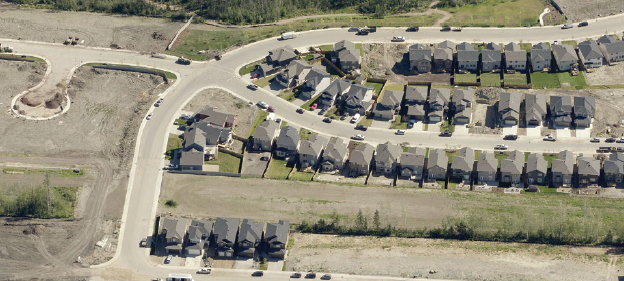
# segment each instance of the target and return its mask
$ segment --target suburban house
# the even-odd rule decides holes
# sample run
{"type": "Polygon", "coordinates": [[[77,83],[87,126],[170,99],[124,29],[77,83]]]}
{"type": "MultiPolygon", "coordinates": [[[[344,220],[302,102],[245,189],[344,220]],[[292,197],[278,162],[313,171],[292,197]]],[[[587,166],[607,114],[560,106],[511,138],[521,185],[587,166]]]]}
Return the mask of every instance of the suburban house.
{"type": "Polygon", "coordinates": [[[265,243],[268,253],[271,258],[277,258],[284,259],[286,252],[286,246],[288,241],[290,226],[288,221],[281,220],[277,223],[268,223],[266,227],[264,238],[265,243]]]}
{"type": "Polygon", "coordinates": [[[552,52],[549,45],[543,42],[533,45],[530,52],[532,71],[542,71],[546,68],[550,69],[551,65],[552,52]]]}
{"type": "Polygon", "coordinates": [[[604,180],[607,186],[615,186],[621,183],[623,179],[624,173],[624,169],[623,162],[618,160],[611,159],[603,161],[604,180]]]}
{"type": "Polygon", "coordinates": [[[273,120],[264,120],[260,125],[256,127],[252,140],[252,150],[261,151],[272,151],[274,141],[277,137],[279,131],[280,123],[273,120]]]}
{"type": "Polygon", "coordinates": [[[393,120],[395,115],[399,113],[404,94],[404,91],[389,90],[385,90],[380,102],[376,103],[375,108],[373,111],[375,119],[384,121],[393,120]]]}
{"type": "Polygon", "coordinates": [[[427,100],[428,92],[428,87],[426,86],[407,86],[405,89],[405,95],[404,99],[406,104],[425,104],[427,100]]]}
{"type": "Polygon", "coordinates": [[[498,112],[501,123],[500,122],[501,126],[510,126],[518,125],[520,114],[521,93],[513,92],[503,92],[500,94],[500,98],[498,106],[498,112]]]}
{"type": "Polygon", "coordinates": [[[466,70],[476,71],[478,67],[479,63],[479,50],[475,50],[473,44],[466,42],[457,45],[457,53],[458,69],[459,71],[466,70]]]}
{"type": "Polygon", "coordinates": [[[281,70],[275,77],[275,81],[285,88],[290,88],[298,86],[305,82],[305,78],[312,69],[312,66],[308,65],[305,61],[301,60],[294,60],[289,63],[288,66],[281,70]]]}
{"type": "Polygon", "coordinates": [[[195,130],[204,132],[205,141],[205,145],[210,145],[227,144],[232,141],[232,129],[227,127],[221,127],[210,124],[205,120],[201,120],[203,121],[196,122],[191,125],[190,130],[195,130]]]}
{"type": "Polygon", "coordinates": [[[527,55],[526,51],[521,49],[520,45],[514,42],[513,42],[504,46],[506,69],[509,70],[523,71],[526,70],[527,55]]]}
{"type": "Polygon", "coordinates": [[[482,73],[489,72],[496,70],[500,70],[502,63],[502,54],[500,45],[499,45],[492,42],[487,44],[486,48],[481,50],[481,65],[482,73]]]}
{"type": "Polygon", "coordinates": [[[337,137],[333,137],[329,142],[322,155],[321,166],[322,172],[327,172],[340,171],[345,163],[347,159],[348,150],[347,145],[342,138],[337,137]]]}
{"type": "Polygon", "coordinates": [[[400,177],[418,181],[422,179],[423,172],[426,153],[426,149],[419,147],[409,147],[407,152],[403,152],[400,157],[400,177]]]}
{"type": "Polygon", "coordinates": [[[566,127],[571,125],[572,121],[572,97],[568,96],[550,96],[550,112],[551,116],[554,120],[555,126],[562,126],[566,127]]]}
{"type": "Polygon", "coordinates": [[[202,170],[205,158],[206,137],[202,131],[196,128],[188,128],[183,135],[184,139],[183,142],[183,148],[180,154],[180,169],[185,170],[202,170]]]}
{"type": "Polygon", "coordinates": [[[547,176],[547,162],[541,154],[535,153],[531,153],[528,157],[526,167],[526,171],[527,181],[529,185],[535,184],[538,185],[548,185],[547,176]]]}
{"type": "Polygon", "coordinates": [[[474,90],[470,88],[461,89],[455,88],[452,92],[452,100],[451,107],[454,112],[454,124],[469,124],[472,112],[472,102],[474,94],[474,90]]]}
{"type": "Polygon", "coordinates": [[[204,250],[206,248],[208,248],[210,242],[210,238],[212,234],[213,225],[214,223],[210,221],[192,220],[191,224],[188,228],[187,235],[187,244],[185,247],[185,251],[187,256],[203,256],[204,250]]]}
{"type": "Polygon", "coordinates": [[[521,178],[523,171],[524,165],[524,161],[525,157],[523,153],[517,150],[510,152],[510,153],[507,159],[501,159],[500,172],[501,175],[500,180],[503,183],[511,183],[512,185],[516,185],[520,183],[521,178]]]}
{"type": "Polygon", "coordinates": [[[234,248],[239,227],[240,220],[237,218],[217,218],[214,226],[213,235],[215,241],[216,253],[217,256],[223,258],[223,257],[230,258],[234,258],[234,248]]]}
{"type": "Polygon", "coordinates": [[[453,48],[435,48],[433,54],[434,52],[434,65],[436,72],[442,73],[444,72],[448,73],[452,72],[453,68],[453,48]]]}
{"type": "Polygon", "coordinates": [[[276,141],[276,148],[275,153],[276,157],[283,158],[287,158],[292,156],[296,156],[300,143],[300,137],[299,130],[292,126],[288,125],[280,130],[279,136],[276,141]]]}
{"type": "Polygon", "coordinates": [[[597,185],[600,177],[600,160],[597,160],[592,157],[578,157],[577,159],[578,187],[588,187],[597,185]]]}
{"type": "MultiPolygon", "coordinates": [[[[482,151],[479,155],[476,169],[477,175],[478,184],[481,185],[485,184],[489,182],[496,182],[496,175],[498,166],[498,162],[493,153],[487,153],[486,151],[482,151]]],[[[498,185],[498,183],[495,184],[498,185]]]]}
{"type": "Polygon", "coordinates": [[[453,42],[449,40],[442,41],[444,42],[439,43],[439,48],[445,48],[453,50],[457,49],[456,48],[456,44],[453,42]]]}
{"type": "Polygon", "coordinates": [[[598,39],[599,47],[603,55],[607,61],[612,62],[618,62],[624,60],[624,41],[617,40],[611,35],[604,35],[598,39]]]}
{"type": "Polygon", "coordinates": [[[186,235],[188,220],[181,218],[165,218],[161,217],[161,240],[164,244],[166,253],[175,253],[182,254],[182,251],[184,243],[184,239],[186,235]]]}
{"type": "Polygon", "coordinates": [[[327,143],[327,139],[319,135],[314,135],[308,140],[303,141],[300,146],[299,151],[299,160],[300,168],[304,169],[308,167],[314,167],[319,162],[321,154],[327,143]]]}
{"type": "Polygon", "coordinates": [[[589,41],[584,41],[578,44],[579,53],[579,57],[582,63],[584,64],[585,68],[596,68],[601,67],[604,57],[596,41],[592,40],[587,40],[589,41]]]}
{"type": "Polygon", "coordinates": [[[322,70],[317,69],[313,67],[308,73],[305,78],[305,82],[299,94],[298,98],[304,100],[308,100],[315,96],[323,90],[327,88],[330,83],[330,74],[322,70]]]}
{"type": "Polygon", "coordinates": [[[354,69],[359,69],[361,59],[359,50],[356,49],[354,43],[346,40],[342,40],[334,44],[331,50],[330,54],[332,63],[339,65],[340,69],[344,72],[348,72],[354,69]]]}
{"type": "Polygon", "coordinates": [[[578,65],[578,58],[574,49],[572,45],[562,44],[555,44],[551,46],[552,50],[559,72],[563,72],[571,70],[573,66],[574,67],[578,65]]]}
{"type": "Polygon", "coordinates": [[[204,162],[205,156],[204,151],[199,151],[194,149],[190,149],[192,150],[182,151],[181,153],[179,166],[181,170],[202,170],[204,162]]]}
{"type": "Polygon", "coordinates": [[[228,128],[233,128],[237,125],[238,121],[238,115],[219,111],[214,107],[208,105],[203,108],[194,114],[195,123],[203,120],[209,124],[221,127],[228,128]]]}
{"type": "Polygon", "coordinates": [[[239,257],[243,257],[254,258],[257,249],[261,246],[264,224],[262,223],[256,223],[251,219],[244,219],[241,223],[237,241],[237,251],[239,257]]]}
{"type": "Polygon", "coordinates": [[[473,149],[468,147],[464,147],[460,149],[459,154],[454,156],[453,155],[451,167],[452,171],[452,177],[456,179],[460,179],[464,182],[470,182],[473,173],[475,157],[475,153],[473,149]]]}
{"type": "Polygon", "coordinates": [[[432,53],[431,49],[427,46],[422,44],[416,44],[409,47],[409,55],[410,73],[426,73],[431,71],[432,57],[432,53]]]}
{"type": "Polygon", "coordinates": [[[382,173],[388,175],[393,176],[398,166],[398,163],[400,159],[401,149],[398,145],[394,145],[389,142],[377,145],[377,151],[375,157],[375,171],[378,173],[382,173]]]}
{"type": "Polygon", "coordinates": [[[184,132],[183,137],[183,151],[195,150],[203,152],[206,145],[206,138],[203,131],[199,129],[194,127],[190,127],[184,132]]]}
{"type": "Polygon", "coordinates": [[[269,51],[269,55],[266,57],[266,61],[257,65],[252,72],[255,73],[260,77],[267,76],[271,75],[277,72],[280,68],[285,66],[297,58],[293,48],[288,45],[283,47],[269,51]]]}
{"type": "Polygon", "coordinates": [[[349,115],[353,115],[358,114],[363,115],[372,108],[372,104],[371,100],[373,96],[373,87],[364,85],[352,84],[347,93],[343,95],[342,99],[345,110],[349,115]]]}
{"type": "Polygon", "coordinates": [[[448,163],[448,158],[444,149],[430,149],[427,162],[428,181],[442,180],[446,179],[448,163]]]}
{"type": "Polygon", "coordinates": [[[407,116],[409,119],[418,120],[424,120],[425,118],[426,113],[426,109],[425,105],[419,104],[413,104],[407,106],[407,116]]]}
{"type": "Polygon", "coordinates": [[[551,170],[552,174],[552,180],[553,184],[565,186],[570,187],[572,183],[572,178],[574,171],[575,158],[572,152],[567,150],[563,150],[565,151],[560,152],[558,158],[552,160],[552,166],[551,170]]]}
{"type": "Polygon", "coordinates": [[[574,106],[573,110],[574,114],[574,123],[578,129],[578,127],[590,127],[593,118],[595,114],[596,105],[595,102],[595,97],[587,96],[589,97],[574,97],[574,106]]]}
{"type": "Polygon", "coordinates": [[[375,149],[372,145],[365,143],[360,143],[355,149],[351,151],[348,164],[349,176],[356,177],[364,175],[368,175],[370,170],[370,165],[375,149]]]}
{"type": "Polygon", "coordinates": [[[547,113],[546,95],[542,94],[535,94],[525,93],[525,115],[526,113],[525,119],[528,125],[533,125],[538,126],[542,124],[547,113]]]}
{"type": "Polygon", "coordinates": [[[428,112],[429,110],[428,116],[429,122],[433,123],[440,122],[445,118],[446,111],[448,110],[448,106],[450,99],[450,89],[440,88],[431,88],[430,95],[428,107],[428,112]]]}
{"type": "Polygon", "coordinates": [[[339,79],[335,79],[321,92],[321,96],[317,100],[319,108],[329,108],[334,105],[335,101],[340,99],[343,94],[347,93],[351,86],[350,82],[339,79]]]}

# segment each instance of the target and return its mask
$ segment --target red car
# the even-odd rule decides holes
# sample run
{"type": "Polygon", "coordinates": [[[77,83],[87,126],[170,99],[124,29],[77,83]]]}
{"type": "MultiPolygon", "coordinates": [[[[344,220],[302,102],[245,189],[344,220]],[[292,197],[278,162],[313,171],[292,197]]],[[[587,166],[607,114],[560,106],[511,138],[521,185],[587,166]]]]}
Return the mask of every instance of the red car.
{"type": "Polygon", "coordinates": [[[275,112],[275,109],[271,106],[270,105],[267,109],[268,112],[275,112]]]}
{"type": "Polygon", "coordinates": [[[310,108],[310,110],[315,110],[317,107],[317,103],[313,103],[310,108]]]}

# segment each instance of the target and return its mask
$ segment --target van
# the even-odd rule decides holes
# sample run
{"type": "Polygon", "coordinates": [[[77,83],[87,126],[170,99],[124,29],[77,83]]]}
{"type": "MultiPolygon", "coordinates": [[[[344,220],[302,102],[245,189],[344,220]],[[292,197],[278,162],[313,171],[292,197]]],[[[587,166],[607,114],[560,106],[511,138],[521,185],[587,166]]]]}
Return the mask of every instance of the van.
{"type": "Polygon", "coordinates": [[[356,123],[360,117],[360,114],[358,113],[356,113],[353,117],[350,122],[352,123],[356,123]]]}
{"type": "Polygon", "coordinates": [[[296,33],[291,31],[292,32],[286,32],[281,34],[281,40],[285,40],[292,39],[296,38],[296,33]]]}

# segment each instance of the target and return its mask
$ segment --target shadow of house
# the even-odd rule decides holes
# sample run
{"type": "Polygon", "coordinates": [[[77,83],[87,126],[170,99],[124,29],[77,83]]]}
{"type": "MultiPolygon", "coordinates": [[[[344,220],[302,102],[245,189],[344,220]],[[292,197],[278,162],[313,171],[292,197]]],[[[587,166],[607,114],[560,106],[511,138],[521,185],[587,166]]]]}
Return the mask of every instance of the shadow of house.
{"type": "Polygon", "coordinates": [[[401,75],[406,75],[404,76],[410,75],[410,68],[409,51],[408,53],[404,53],[400,61],[394,62],[396,63],[392,66],[391,70],[394,74],[401,75]]]}
{"type": "Polygon", "coordinates": [[[182,254],[182,252],[188,224],[188,220],[180,218],[161,218],[161,231],[160,229],[161,236],[161,240],[164,244],[166,253],[173,253],[182,254]]]}
{"type": "Polygon", "coordinates": [[[236,239],[238,232],[240,220],[237,218],[217,218],[214,227],[213,235],[215,242],[216,249],[216,253],[217,257],[224,258],[234,258],[234,247],[236,243],[236,239]]]}

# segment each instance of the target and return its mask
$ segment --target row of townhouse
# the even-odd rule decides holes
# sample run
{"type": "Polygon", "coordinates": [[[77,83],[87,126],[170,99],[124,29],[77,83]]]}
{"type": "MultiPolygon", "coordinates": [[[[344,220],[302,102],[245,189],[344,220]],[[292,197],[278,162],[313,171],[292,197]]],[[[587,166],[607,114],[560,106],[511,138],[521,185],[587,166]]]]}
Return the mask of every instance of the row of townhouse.
{"type": "MultiPolygon", "coordinates": [[[[570,126],[573,124],[578,128],[585,128],[590,126],[596,110],[595,97],[550,96],[548,104],[547,103],[547,96],[542,94],[527,94],[525,96],[525,119],[528,125],[542,125],[549,111],[552,119],[555,126],[570,126]]],[[[522,94],[518,93],[502,92],[498,104],[498,112],[501,125],[517,125],[520,118],[522,94]]]]}
{"type": "Polygon", "coordinates": [[[289,222],[281,220],[277,223],[257,223],[250,219],[243,219],[241,223],[239,218],[217,218],[215,222],[198,220],[189,220],[181,218],[170,218],[162,217],[160,221],[160,233],[157,241],[164,247],[166,253],[175,253],[187,256],[203,256],[211,245],[215,248],[215,256],[221,258],[227,258],[242,257],[253,258],[261,251],[265,251],[271,258],[284,258],[290,229],[289,222]]]}

